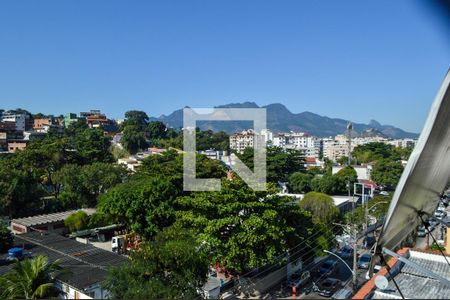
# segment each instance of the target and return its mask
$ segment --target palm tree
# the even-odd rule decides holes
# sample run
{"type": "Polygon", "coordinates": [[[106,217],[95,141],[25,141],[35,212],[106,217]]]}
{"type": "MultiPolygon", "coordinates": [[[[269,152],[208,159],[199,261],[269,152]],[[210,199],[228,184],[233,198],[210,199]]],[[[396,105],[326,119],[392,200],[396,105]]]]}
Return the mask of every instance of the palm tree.
{"type": "Polygon", "coordinates": [[[16,262],[11,271],[0,278],[0,297],[4,299],[12,299],[16,298],[29,299],[56,297],[62,293],[56,288],[54,273],[58,268],[58,262],[49,263],[47,257],[41,255],[34,258],[16,262]]]}

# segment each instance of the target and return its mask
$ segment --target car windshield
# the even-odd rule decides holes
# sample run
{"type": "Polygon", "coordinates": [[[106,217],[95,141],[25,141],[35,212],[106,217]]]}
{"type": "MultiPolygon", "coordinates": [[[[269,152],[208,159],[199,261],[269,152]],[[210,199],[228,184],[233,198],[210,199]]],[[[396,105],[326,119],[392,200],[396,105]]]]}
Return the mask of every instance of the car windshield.
{"type": "Polygon", "coordinates": [[[326,261],[322,266],[322,267],[327,269],[332,267],[332,266],[334,263],[334,261],[326,261]]]}
{"type": "Polygon", "coordinates": [[[364,256],[361,256],[360,261],[362,262],[366,262],[370,261],[370,256],[366,255],[362,255],[364,256]]]}

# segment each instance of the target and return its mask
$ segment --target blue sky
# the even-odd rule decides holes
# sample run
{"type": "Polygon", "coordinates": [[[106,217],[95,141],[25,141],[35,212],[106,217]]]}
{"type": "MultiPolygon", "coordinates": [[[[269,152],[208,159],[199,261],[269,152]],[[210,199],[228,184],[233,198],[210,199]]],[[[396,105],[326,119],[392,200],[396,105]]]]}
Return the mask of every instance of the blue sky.
{"type": "Polygon", "coordinates": [[[366,123],[371,119],[412,131],[420,132],[435,95],[450,64],[450,38],[446,27],[434,10],[419,1],[168,1],[0,1],[0,109],[22,107],[31,111],[56,114],[100,109],[113,117],[122,117],[126,110],[141,109],[153,117],[185,106],[206,107],[234,102],[253,101],[261,105],[277,102],[282,103],[294,112],[309,111],[332,117],[338,117],[366,123]]]}

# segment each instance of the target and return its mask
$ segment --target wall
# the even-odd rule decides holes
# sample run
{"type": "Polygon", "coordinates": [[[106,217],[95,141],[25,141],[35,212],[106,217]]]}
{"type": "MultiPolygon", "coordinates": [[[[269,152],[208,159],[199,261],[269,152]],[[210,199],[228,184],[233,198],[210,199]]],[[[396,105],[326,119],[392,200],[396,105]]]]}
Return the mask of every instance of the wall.
{"type": "Polygon", "coordinates": [[[105,290],[101,288],[100,284],[96,284],[92,286],[85,289],[85,291],[82,291],[62,282],[58,282],[57,285],[58,289],[64,292],[65,294],[60,298],[65,299],[106,299],[110,298],[110,297],[109,293],[105,290]]]}

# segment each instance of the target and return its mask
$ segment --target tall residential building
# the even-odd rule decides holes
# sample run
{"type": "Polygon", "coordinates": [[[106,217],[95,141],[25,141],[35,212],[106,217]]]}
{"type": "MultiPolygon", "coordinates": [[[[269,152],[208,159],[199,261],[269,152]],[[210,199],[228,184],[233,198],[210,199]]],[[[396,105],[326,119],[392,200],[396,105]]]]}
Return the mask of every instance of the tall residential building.
{"type": "Polygon", "coordinates": [[[272,131],[271,131],[268,129],[263,129],[262,131],[261,129],[261,134],[264,138],[264,140],[266,143],[266,144],[273,141],[273,135],[272,131]]]}
{"type": "Polygon", "coordinates": [[[280,133],[274,136],[273,145],[279,147],[290,149],[294,149],[302,151],[306,157],[310,157],[319,158],[322,146],[321,139],[315,137],[303,132],[291,132],[289,133],[280,133]]]}
{"type": "Polygon", "coordinates": [[[239,153],[243,152],[245,148],[253,148],[254,139],[255,135],[253,130],[249,129],[250,130],[245,130],[241,132],[231,135],[229,139],[230,143],[230,149],[235,151],[239,153]]]}
{"type": "MultiPolygon", "coordinates": [[[[335,161],[342,157],[347,156],[349,155],[349,151],[347,141],[347,137],[344,136],[346,135],[339,135],[334,138],[325,138],[322,140],[323,144],[323,156],[333,161],[335,161]]],[[[352,151],[354,146],[352,143],[352,151]]]]}

